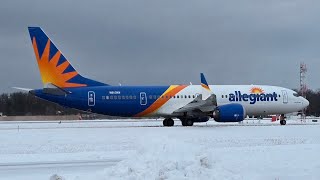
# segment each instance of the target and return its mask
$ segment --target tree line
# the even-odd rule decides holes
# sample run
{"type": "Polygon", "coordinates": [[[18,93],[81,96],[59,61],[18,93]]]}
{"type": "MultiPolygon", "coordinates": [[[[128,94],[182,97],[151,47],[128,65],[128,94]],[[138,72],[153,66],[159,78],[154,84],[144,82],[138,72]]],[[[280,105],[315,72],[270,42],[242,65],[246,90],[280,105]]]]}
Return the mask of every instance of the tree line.
{"type": "Polygon", "coordinates": [[[78,111],[70,108],[66,108],[56,104],[43,100],[32,95],[28,93],[20,92],[16,92],[12,93],[4,93],[0,95],[0,113],[7,116],[14,116],[35,115],[64,115],[77,114],[80,112],[78,111]]]}
{"type": "MultiPolygon", "coordinates": [[[[12,93],[5,93],[0,95],[0,113],[3,112],[3,115],[12,116],[36,115],[55,115],[59,114],[66,115],[77,114],[81,112],[77,110],[60,106],[51,102],[46,101],[36,97],[28,93],[20,92],[16,92],[12,93]]],[[[320,90],[315,91],[311,90],[308,90],[306,96],[310,103],[310,104],[306,111],[307,115],[320,116],[320,90]]]]}
{"type": "Polygon", "coordinates": [[[316,117],[320,116],[320,90],[312,91],[314,90],[308,90],[306,94],[306,99],[309,100],[310,103],[308,108],[306,110],[306,115],[310,116],[308,115],[318,116],[316,117]]]}

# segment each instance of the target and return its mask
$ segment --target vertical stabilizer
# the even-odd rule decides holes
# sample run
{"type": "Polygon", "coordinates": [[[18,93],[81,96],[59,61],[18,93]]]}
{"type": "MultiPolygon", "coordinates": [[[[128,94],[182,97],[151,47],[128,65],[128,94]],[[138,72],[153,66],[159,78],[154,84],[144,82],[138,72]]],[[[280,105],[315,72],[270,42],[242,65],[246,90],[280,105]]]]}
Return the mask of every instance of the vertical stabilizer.
{"type": "Polygon", "coordinates": [[[106,84],[86,78],[81,76],[73,67],[70,63],[61,52],[53,43],[43,31],[40,27],[30,27],[28,28],[30,35],[34,51],[43,83],[45,87],[48,84],[53,84],[59,87],[64,88],[80,87],[91,86],[102,86],[106,85],[106,84]]]}

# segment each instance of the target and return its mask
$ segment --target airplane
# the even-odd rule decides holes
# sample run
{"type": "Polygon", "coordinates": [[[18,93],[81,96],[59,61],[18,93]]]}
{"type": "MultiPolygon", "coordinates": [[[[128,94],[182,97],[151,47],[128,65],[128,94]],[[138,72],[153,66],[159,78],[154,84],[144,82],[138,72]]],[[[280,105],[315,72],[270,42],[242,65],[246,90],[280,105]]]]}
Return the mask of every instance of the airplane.
{"type": "MultiPolygon", "coordinates": [[[[203,73],[200,74],[201,85],[179,85],[157,86],[114,86],[87,78],[80,75],[40,27],[30,27],[28,28],[37,62],[44,87],[40,89],[22,89],[27,91],[37,97],[67,107],[99,114],[123,117],[163,117],[163,126],[174,126],[174,118],[178,118],[181,122],[183,126],[192,126],[198,122],[206,122],[211,118],[218,122],[239,122],[244,120],[246,116],[252,116],[276,114],[285,114],[299,111],[305,108],[309,105],[309,101],[299,95],[295,91],[282,87],[262,85],[208,85],[207,81],[203,73]]],[[[279,124],[285,125],[286,121],[283,117],[279,124]]]]}

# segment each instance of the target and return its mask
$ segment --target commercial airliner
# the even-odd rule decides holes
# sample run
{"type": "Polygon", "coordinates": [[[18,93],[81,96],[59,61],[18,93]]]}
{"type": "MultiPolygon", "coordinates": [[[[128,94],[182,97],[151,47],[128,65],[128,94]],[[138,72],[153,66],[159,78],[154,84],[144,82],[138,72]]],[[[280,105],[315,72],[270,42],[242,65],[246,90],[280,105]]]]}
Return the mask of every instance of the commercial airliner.
{"type": "MultiPolygon", "coordinates": [[[[212,118],[218,122],[238,122],[243,121],[246,116],[256,115],[284,114],[298,111],[307,107],[309,102],[292,90],[281,87],[261,85],[208,85],[205,76],[201,73],[200,75],[201,85],[180,85],[158,86],[113,86],[84,77],[79,74],[43,31],[40,27],[28,27],[35,55],[44,87],[40,89],[29,90],[29,92],[37,97],[59,104],[63,106],[105,115],[127,117],[163,117],[163,126],[174,126],[173,118],[177,118],[181,120],[183,126],[191,126],[196,122],[205,122],[212,118]]],[[[280,123],[284,126],[287,122],[283,119],[280,123]]]]}

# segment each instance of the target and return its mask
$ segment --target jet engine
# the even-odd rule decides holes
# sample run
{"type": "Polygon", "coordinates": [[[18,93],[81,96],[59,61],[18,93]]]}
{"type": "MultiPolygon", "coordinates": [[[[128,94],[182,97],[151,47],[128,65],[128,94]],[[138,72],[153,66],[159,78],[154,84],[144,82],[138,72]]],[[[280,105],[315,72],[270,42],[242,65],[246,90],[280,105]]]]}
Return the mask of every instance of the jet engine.
{"type": "Polygon", "coordinates": [[[225,105],[217,106],[215,110],[213,112],[213,117],[215,121],[220,122],[238,122],[243,121],[246,115],[245,108],[240,104],[227,104],[225,105]]]}

